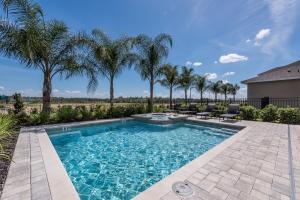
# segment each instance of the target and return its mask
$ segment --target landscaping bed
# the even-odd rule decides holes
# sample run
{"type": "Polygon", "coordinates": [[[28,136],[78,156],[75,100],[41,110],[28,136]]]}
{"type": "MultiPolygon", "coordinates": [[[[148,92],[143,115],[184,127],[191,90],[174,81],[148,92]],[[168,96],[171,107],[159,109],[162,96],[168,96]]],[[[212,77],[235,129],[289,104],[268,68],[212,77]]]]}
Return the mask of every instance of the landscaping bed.
{"type": "MultiPolygon", "coordinates": [[[[5,182],[8,173],[9,167],[11,162],[14,162],[10,159],[2,158],[0,158],[0,198],[1,196],[5,182]]],[[[5,138],[6,144],[5,142],[4,150],[9,157],[12,158],[16,144],[18,137],[18,133],[15,133],[8,136],[5,138]]]]}

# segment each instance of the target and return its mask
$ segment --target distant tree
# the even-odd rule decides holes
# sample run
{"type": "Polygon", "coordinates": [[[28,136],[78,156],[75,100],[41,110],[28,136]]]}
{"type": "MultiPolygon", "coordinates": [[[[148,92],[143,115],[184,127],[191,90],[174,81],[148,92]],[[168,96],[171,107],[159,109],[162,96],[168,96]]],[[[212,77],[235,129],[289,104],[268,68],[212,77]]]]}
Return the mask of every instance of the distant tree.
{"type": "Polygon", "coordinates": [[[236,95],[238,91],[240,88],[241,87],[237,84],[236,84],[232,86],[230,90],[230,92],[233,96],[234,102],[236,98],[236,95]]]}
{"type": "Polygon", "coordinates": [[[220,87],[221,89],[221,91],[224,95],[225,101],[227,101],[227,96],[230,92],[233,86],[232,84],[228,83],[222,83],[220,87]]]}
{"type": "Polygon", "coordinates": [[[15,101],[14,105],[13,103],[14,107],[14,113],[17,114],[24,110],[24,105],[22,97],[20,93],[16,93],[12,96],[15,101]]]}
{"type": "Polygon", "coordinates": [[[164,64],[162,68],[161,73],[163,77],[159,82],[161,85],[169,89],[169,101],[170,109],[172,106],[172,99],[173,87],[177,85],[178,77],[178,66],[173,66],[170,64],[164,64]]]}
{"type": "Polygon", "coordinates": [[[81,74],[85,73],[76,64],[77,56],[74,50],[74,46],[78,38],[71,36],[66,25],[63,22],[55,20],[45,21],[43,11],[40,5],[29,0],[2,0],[3,7],[9,18],[2,18],[0,21],[0,52],[5,56],[17,59],[20,63],[25,64],[27,68],[31,68],[41,70],[44,76],[43,85],[43,112],[50,114],[51,108],[51,102],[52,80],[55,75],[60,74],[69,77],[75,74],[75,72],[81,74]]]}
{"type": "Polygon", "coordinates": [[[149,111],[151,112],[153,111],[153,107],[154,85],[158,81],[161,74],[162,61],[168,56],[169,50],[172,46],[172,39],[170,35],[166,34],[158,34],[155,38],[151,38],[148,36],[142,34],[135,38],[135,45],[138,55],[138,57],[135,69],[140,75],[143,80],[148,80],[150,85],[149,111]]]}
{"type": "Polygon", "coordinates": [[[221,91],[221,89],[222,81],[216,81],[218,82],[214,82],[210,84],[209,89],[215,96],[215,100],[217,100],[217,96],[221,91]]]}
{"type": "Polygon", "coordinates": [[[110,89],[110,98],[109,100],[111,108],[113,106],[114,94],[114,81],[123,71],[127,67],[137,59],[136,55],[130,52],[132,40],[128,37],[123,37],[119,39],[113,40],[106,34],[102,31],[98,29],[94,29],[90,37],[88,37],[87,42],[90,50],[86,59],[86,66],[92,66],[97,73],[102,75],[109,81],[110,89]]]}
{"type": "Polygon", "coordinates": [[[205,91],[206,91],[208,87],[206,78],[207,77],[198,75],[196,76],[195,77],[194,85],[196,89],[200,94],[200,99],[202,103],[203,97],[203,95],[205,91]]]}
{"type": "Polygon", "coordinates": [[[195,76],[194,77],[193,70],[194,72],[193,68],[189,68],[185,66],[183,66],[182,69],[182,71],[179,77],[178,78],[178,89],[183,89],[185,94],[185,100],[186,106],[188,103],[187,95],[189,88],[193,85],[195,76]]]}

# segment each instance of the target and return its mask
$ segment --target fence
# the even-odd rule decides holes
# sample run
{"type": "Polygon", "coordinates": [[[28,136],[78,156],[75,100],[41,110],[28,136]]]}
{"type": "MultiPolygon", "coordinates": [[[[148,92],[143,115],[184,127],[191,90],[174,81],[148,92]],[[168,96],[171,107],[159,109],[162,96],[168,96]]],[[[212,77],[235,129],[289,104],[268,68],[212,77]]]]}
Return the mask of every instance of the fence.
{"type": "Polygon", "coordinates": [[[231,104],[229,103],[243,104],[250,105],[258,109],[260,109],[264,107],[269,104],[272,104],[278,107],[282,107],[284,108],[289,107],[300,108],[300,97],[294,97],[292,98],[248,98],[250,99],[245,98],[229,99],[225,101],[224,99],[216,99],[218,100],[212,99],[203,99],[202,102],[198,99],[192,99],[188,102],[193,103],[205,103],[203,104],[212,103],[224,103],[231,104]]]}

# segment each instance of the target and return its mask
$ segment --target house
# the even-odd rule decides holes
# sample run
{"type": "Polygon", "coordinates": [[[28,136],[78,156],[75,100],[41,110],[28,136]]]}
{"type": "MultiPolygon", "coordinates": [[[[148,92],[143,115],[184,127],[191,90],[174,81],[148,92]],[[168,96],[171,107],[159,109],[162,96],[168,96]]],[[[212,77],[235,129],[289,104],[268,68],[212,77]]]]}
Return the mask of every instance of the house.
{"type": "Polygon", "coordinates": [[[259,74],[255,77],[242,81],[242,83],[247,85],[247,95],[248,99],[257,98],[293,98],[300,97],[300,61],[295,62],[285,66],[277,67],[267,71],[259,74]]]}

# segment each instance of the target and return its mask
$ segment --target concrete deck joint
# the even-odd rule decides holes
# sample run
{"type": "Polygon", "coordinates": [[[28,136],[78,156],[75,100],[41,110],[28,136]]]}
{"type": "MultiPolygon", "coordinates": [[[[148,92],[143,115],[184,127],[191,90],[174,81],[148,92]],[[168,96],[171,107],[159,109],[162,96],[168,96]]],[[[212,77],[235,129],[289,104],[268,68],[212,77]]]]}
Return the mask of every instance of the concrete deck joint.
{"type": "Polygon", "coordinates": [[[291,195],[291,200],[296,200],[296,196],[295,183],[294,173],[293,160],[292,145],[291,140],[290,125],[288,125],[288,149],[289,165],[289,171],[290,179],[290,183],[291,191],[290,189],[291,195]]]}

